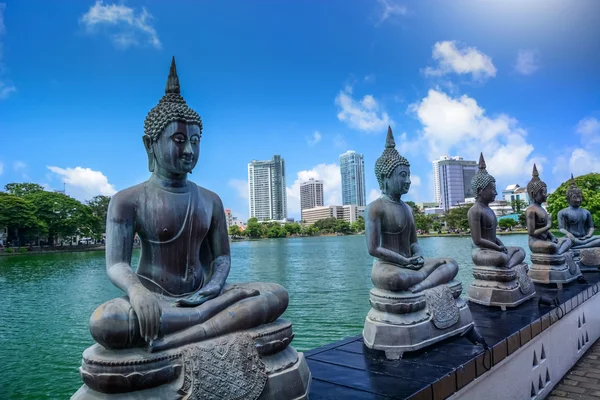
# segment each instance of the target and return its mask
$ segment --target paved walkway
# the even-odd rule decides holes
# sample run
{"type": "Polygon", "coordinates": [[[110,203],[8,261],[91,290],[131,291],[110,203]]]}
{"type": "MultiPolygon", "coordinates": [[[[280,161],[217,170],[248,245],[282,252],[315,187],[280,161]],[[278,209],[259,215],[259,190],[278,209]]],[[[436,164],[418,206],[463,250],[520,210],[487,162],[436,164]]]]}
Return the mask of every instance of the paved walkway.
{"type": "Polygon", "coordinates": [[[600,339],[590,347],[590,348],[579,360],[576,364],[563,378],[550,394],[546,400],[563,400],[567,399],[580,400],[600,400],[600,339]]]}

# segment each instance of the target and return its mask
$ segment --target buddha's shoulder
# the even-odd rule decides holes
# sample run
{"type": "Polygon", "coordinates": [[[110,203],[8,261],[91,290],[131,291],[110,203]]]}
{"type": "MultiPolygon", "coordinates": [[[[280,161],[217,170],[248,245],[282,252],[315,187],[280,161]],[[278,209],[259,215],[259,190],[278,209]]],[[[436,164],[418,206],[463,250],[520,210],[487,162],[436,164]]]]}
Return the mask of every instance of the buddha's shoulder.
{"type": "Polygon", "coordinates": [[[205,201],[208,201],[214,204],[221,204],[221,200],[219,196],[214,192],[210,190],[198,185],[193,182],[188,182],[194,187],[198,194],[201,199],[205,201]]]}
{"type": "Polygon", "coordinates": [[[383,210],[385,208],[385,204],[381,198],[378,198],[372,202],[367,205],[365,212],[369,215],[373,215],[380,214],[383,210]]]}
{"type": "Polygon", "coordinates": [[[133,186],[119,191],[111,197],[111,203],[116,203],[124,205],[127,204],[133,205],[137,202],[140,196],[144,193],[144,189],[146,182],[133,186]]]}

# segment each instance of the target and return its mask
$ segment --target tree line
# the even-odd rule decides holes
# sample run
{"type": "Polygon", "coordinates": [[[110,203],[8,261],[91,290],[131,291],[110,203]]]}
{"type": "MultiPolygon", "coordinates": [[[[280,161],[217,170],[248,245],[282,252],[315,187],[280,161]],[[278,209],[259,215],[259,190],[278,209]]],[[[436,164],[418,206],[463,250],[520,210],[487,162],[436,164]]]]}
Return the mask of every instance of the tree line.
{"type": "Polygon", "coordinates": [[[0,193],[0,227],[8,227],[8,241],[16,246],[22,246],[43,241],[45,245],[53,246],[59,238],[68,238],[77,235],[101,240],[106,227],[106,217],[110,196],[96,196],[87,202],[83,203],[63,193],[46,191],[41,185],[33,183],[10,183],[5,185],[5,191],[0,193]]]}
{"type": "Polygon", "coordinates": [[[233,225],[229,227],[229,235],[235,238],[244,236],[250,238],[278,238],[290,236],[313,236],[321,234],[349,234],[363,232],[365,224],[363,216],[359,216],[357,220],[352,223],[334,218],[328,218],[316,221],[314,224],[306,225],[295,222],[286,223],[282,225],[278,222],[272,221],[258,222],[257,218],[250,218],[247,222],[246,230],[242,231],[239,226],[233,225]]]}

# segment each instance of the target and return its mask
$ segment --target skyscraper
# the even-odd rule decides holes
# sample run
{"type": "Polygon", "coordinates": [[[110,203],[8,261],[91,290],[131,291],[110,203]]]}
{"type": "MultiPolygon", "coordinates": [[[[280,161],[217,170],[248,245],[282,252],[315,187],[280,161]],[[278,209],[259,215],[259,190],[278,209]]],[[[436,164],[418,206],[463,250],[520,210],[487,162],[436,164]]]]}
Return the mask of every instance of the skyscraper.
{"type": "Polygon", "coordinates": [[[285,163],[283,158],[278,155],[274,155],[272,160],[259,161],[255,160],[248,164],[249,200],[249,211],[250,217],[254,217],[260,220],[283,220],[287,218],[287,203],[285,173],[285,163]]]}
{"type": "Polygon", "coordinates": [[[360,206],[366,206],[366,193],[364,167],[364,159],[362,154],[358,154],[351,150],[350,150],[340,155],[340,166],[342,190],[342,199],[343,205],[348,205],[352,204],[360,206]]]}
{"type": "Polygon", "coordinates": [[[310,178],[309,180],[301,183],[300,188],[300,197],[302,220],[304,220],[304,215],[303,211],[306,209],[310,209],[316,207],[323,206],[324,204],[323,181],[310,178]]]}
{"type": "Polygon", "coordinates": [[[474,161],[468,161],[458,156],[451,157],[443,156],[433,162],[434,188],[436,201],[445,211],[460,202],[464,202],[465,198],[474,197],[471,187],[471,181],[477,170],[477,163],[474,161]]]}

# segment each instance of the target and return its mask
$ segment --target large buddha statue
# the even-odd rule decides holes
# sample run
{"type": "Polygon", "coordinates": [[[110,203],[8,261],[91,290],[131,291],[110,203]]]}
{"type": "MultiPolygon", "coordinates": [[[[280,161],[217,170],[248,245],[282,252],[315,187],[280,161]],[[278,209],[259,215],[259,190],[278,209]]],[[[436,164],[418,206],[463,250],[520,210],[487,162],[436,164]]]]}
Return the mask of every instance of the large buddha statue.
{"type": "Polygon", "coordinates": [[[573,244],[570,250],[575,261],[580,267],[582,271],[597,271],[600,264],[600,236],[594,236],[594,224],[591,213],[587,210],[581,207],[583,199],[583,194],[581,190],[577,185],[572,174],[571,177],[570,186],[566,193],[566,197],[570,207],[560,210],[557,216],[559,230],[569,238],[573,244]]]}
{"type": "Polygon", "coordinates": [[[460,334],[470,329],[473,324],[469,308],[460,297],[462,290],[461,282],[454,280],[458,272],[458,266],[455,260],[445,257],[425,259],[418,243],[415,223],[411,208],[401,200],[401,196],[408,192],[410,185],[410,165],[407,159],[401,156],[396,149],[391,128],[388,128],[385,150],[375,163],[375,171],[382,194],[380,198],[369,204],[365,213],[367,249],[374,259],[371,277],[375,288],[370,291],[371,309],[366,318],[363,334],[365,344],[370,348],[385,351],[386,357],[392,359],[401,357],[404,352],[416,350],[450,336],[460,334]]]}
{"type": "Polygon", "coordinates": [[[468,291],[469,300],[479,304],[490,306],[499,306],[504,310],[508,307],[514,307],[535,295],[535,288],[527,274],[528,268],[524,261],[526,254],[521,247],[506,247],[496,234],[497,218],[489,204],[494,201],[497,194],[495,178],[487,172],[486,164],[482,153],[479,160],[479,169],[472,179],[471,184],[473,192],[476,197],[476,203],[468,210],[468,219],[473,243],[472,258],[474,265],[473,271],[474,279],[470,285],[468,291]]]}
{"type": "Polygon", "coordinates": [[[573,244],[568,237],[557,238],[551,233],[552,219],[542,205],[547,199],[547,186],[539,177],[536,165],[534,163],[532,177],[527,186],[527,190],[532,203],[525,211],[532,265],[528,274],[535,283],[556,284],[561,289],[563,284],[577,279],[581,274],[578,267],[573,261],[568,251],[573,244]]]}
{"type": "Polygon", "coordinates": [[[278,319],[287,308],[289,296],[283,286],[273,283],[226,284],[231,264],[229,240],[223,206],[219,196],[187,179],[198,161],[202,131],[202,122],[199,115],[187,105],[180,93],[180,86],[173,57],[164,97],[149,113],[145,121],[143,141],[147,154],[151,176],[146,182],[121,191],[112,197],[107,214],[106,259],[108,278],[126,294],[101,305],[90,317],[90,331],[97,344],[84,351],[81,374],[85,384],[73,398],[96,392],[113,393],[129,392],[126,398],[177,398],[254,399],[305,398],[310,375],[303,357],[288,345],[293,337],[291,323],[278,319]],[[136,233],[141,241],[141,256],[136,270],[131,265],[133,242],[136,233]]]}

